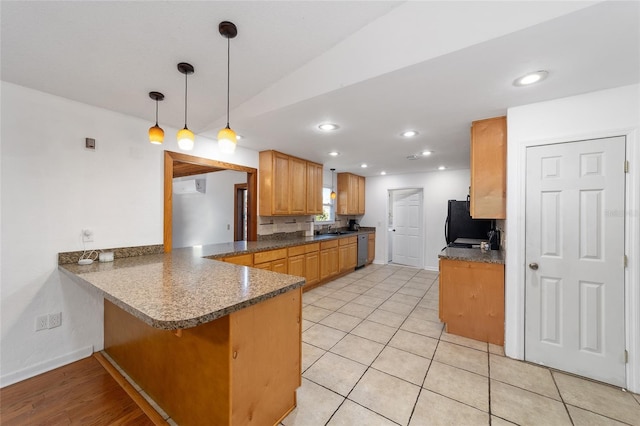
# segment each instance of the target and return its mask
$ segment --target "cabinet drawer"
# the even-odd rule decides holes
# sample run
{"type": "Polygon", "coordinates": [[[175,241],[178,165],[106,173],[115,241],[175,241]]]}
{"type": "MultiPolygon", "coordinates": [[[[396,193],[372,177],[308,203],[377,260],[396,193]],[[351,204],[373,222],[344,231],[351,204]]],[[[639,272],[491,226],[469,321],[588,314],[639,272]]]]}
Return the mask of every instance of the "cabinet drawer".
{"type": "Polygon", "coordinates": [[[238,265],[248,266],[252,266],[253,264],[253,255],[251,254],[243,254],[245,255],[240,255],[227,257],[222,260],[225,262],[232,263],[238,265]]]}
{"type": "Polygon", "coordinates": [[[353,244],[357,244],[357,237],[353,236],[355,237],[349,237],[340,239],[339,241],[339,245],[341,246],[353,244]]]}
{"type": "Polygon", "coordinates": [[[318,243],[312,243],[314,244],[310,244],[304,245],[305,249],[305,253],[317,252],[320,248],[320,244],[318,243]]]}
{"type": "Polygon", "coordinates": [[[282,259],[287,257],[287,248],[272,250],[268,251],[260,252],[254,254],[254,264],[258,264],[275,260],[282,259]]]}
{"type": "Polygon", "coordinates": [[[320,250],[324,250],[330,248],[338,247],[338,240],[334,240],[330,241],[327,241],[320,243],[320,250]]]}
{"type": "Polygon", "coordinates": [[[305,247],[304,245],[300,245],[300,246],[289,247],[288,250],[288,256],[291,257],[300,255],[305,253],[305,247]]]}

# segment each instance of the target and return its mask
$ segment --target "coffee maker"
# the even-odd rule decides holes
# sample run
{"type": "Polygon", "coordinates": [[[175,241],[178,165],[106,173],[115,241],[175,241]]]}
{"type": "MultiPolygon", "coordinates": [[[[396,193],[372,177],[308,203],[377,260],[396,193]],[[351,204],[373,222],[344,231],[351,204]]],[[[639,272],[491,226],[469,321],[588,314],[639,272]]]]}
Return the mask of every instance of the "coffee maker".
{"type": "Polygon", "coordinates": [[[350,219],[348,222],[348,230],[351,231],[358,231],[359,229],[359,225],[356,220],[357,219],[350,219]]]}

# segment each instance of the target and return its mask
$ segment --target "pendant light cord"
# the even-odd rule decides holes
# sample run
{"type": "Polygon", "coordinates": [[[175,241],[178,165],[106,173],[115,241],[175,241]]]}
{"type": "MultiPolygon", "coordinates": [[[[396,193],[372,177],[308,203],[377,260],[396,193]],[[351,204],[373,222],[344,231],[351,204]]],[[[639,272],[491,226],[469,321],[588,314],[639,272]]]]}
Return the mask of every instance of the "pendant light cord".
{"type": "Polygon", "coordinates": [[[189,73],[185,72],[185,127],[184,127],[186,130],[187,126],[187,102],[188,84],[188,74],[189,73]]]}
{"type": "Polygon", "coordinates": [[[158,100],[156,97],[156,123],[156,127],[158,127],[158,100]]]}
{"type": "Polygon", "coordinates": [[[228,45],[228,49],[227,74],[227,124],[226,128],[230,128],[229,123],[229,112],[230,106],[229,108],[230,90],[230,38],[227,37],[228,45]]]}

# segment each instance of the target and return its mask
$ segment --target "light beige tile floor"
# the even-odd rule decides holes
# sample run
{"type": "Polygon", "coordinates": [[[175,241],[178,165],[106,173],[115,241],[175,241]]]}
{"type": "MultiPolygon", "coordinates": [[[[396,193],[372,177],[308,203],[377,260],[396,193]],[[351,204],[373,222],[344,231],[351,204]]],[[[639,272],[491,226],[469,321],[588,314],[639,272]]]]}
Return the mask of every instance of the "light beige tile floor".
{"type": "Polygon", "coordinates": [[[303,294],[303,385],[298,389],[297,408],[281,423],[286,426],[345,425],[381,426],[472,425],[640,425],[640,397],[613,387],[504,357],[502,347],[445,333],[438,319],[438,273],[393,265],[370,265],[353,273],[303,294]]]}

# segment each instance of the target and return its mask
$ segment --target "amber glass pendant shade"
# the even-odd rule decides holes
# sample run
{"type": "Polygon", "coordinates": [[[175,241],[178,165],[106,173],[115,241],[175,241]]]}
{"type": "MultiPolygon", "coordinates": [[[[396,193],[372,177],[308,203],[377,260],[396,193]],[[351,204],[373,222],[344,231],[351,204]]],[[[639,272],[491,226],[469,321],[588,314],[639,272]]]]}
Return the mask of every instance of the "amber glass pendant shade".
{"type": "Polygon", "coordinates": [[[194,141],[195,137],[192,131],[185,127],[179,131],[178,131],[177,135],[178,145],[180,149],[185,150],[192,150],[194,146],[194,141]]]}
{"type": "Polygon", "coordinates": [[[150,143],[155,144],[162,144],[164,139],[164,131],[158,124],[158,103],[164,99],[164,95],[162,93],[153,91],[154,92],[149,92],[149,97],[155,101],[156,101],[156,122],[154,126],[150,128],[148,132],[149,138],[150,143]]]}
{"type": "Polygon", "coordinates": [[[235,152],[235,150],[237,143],[237,137],[234,131],[228,127],[221,129],[217,136],[218,144],[221,151],[225,153],[231,153],[235,152]]]}

